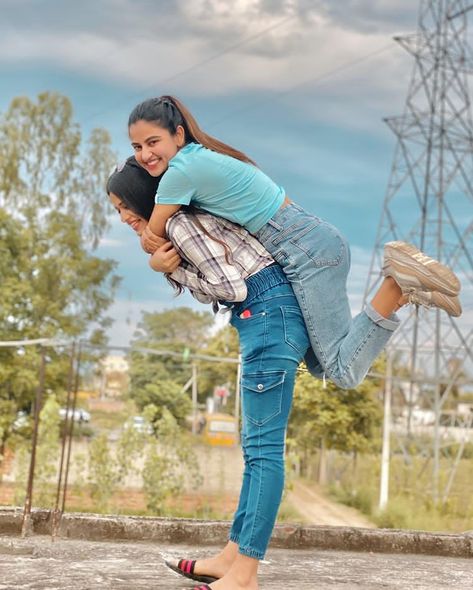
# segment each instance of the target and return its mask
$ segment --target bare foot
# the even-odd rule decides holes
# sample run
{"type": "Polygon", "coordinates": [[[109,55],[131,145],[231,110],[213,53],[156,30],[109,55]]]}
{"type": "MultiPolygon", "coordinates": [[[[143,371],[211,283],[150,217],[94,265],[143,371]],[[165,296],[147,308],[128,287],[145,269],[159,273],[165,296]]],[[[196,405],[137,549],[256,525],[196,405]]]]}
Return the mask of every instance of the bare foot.
{"type": "Polygon", "coordinates": [[[245,577],[243,578],[238,576],[237,572],[233,572],[229,571],[225,576],[210,585],[211,590],[258,590],[259,586],[256,577],[254,577],[249,580],[245,577]]]}
{"type": "Polygon", "coordinates": [[[396,311],[408,303],[409,303],[409,299],[408,295],[402,295],[398,301],[397,303],[397,307],[396,311]]]}
{"type": "Polygon", "coordinates": [[[212,583],[209,587],[213,590],[258,590],[258,581],[257,576],[259,560],[238,554],[225,576],[212,583]]]}
{"type": "Polygon", "coordinates": [[[194,573],[198,575],[206,575],[222,579],[229,570],[233,562],[234,561],[222,553],[217,556],[205,559],[201,559],[197,560],[194,569],[194,573]]]}

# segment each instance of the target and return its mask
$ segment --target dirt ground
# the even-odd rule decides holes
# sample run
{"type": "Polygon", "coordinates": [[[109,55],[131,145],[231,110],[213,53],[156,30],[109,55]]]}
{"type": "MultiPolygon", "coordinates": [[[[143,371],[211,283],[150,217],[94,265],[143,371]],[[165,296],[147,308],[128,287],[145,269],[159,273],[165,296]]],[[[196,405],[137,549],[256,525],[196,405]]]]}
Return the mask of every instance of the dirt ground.
{"type": "Polygon", "coordinates": [[[296,480],[293,485],[293,489],[288,494],[288,499],[294,508],[298,511],[308,524],[321,525],[344,526],[350,526],[368,528],[376,528],[376,525],[369,521],[365,516],[355,509],[336,502],[327,497],[316,484],[303,482],[296,480]]]}

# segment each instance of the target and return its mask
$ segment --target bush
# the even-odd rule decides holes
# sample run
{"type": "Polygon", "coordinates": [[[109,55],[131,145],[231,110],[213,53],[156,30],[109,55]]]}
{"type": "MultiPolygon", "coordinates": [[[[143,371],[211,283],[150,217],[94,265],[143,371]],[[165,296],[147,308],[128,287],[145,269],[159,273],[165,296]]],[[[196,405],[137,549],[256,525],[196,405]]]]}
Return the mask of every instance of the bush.
{"type": "Polygon", "coordinates": [[[367,488],[351,489],[337,487],[330,490],[331,494],[335,496],[338,501],[346,505],[354,508],[369,516],[372,514],[373,496],[373,492],[367,488]]]}
{"type": "Polygon", "coordinates": [[[407,522],[405,511],[397,502],[394,502],[389,504],[384,510],[373,516],[373,520],[380,528],[399,529],[406,528],[407,522]]]}

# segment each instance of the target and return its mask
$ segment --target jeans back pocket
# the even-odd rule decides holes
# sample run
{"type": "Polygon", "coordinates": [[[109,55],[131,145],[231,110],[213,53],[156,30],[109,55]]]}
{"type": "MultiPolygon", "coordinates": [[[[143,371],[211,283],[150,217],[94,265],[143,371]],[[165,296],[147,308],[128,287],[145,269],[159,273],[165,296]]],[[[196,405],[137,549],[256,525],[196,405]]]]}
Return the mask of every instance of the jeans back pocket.
{"type": "Polygon", "coordinates": [[[285,342],[293,348],[300,357],[300,360],[305,355],[310,345],[310,343],[306,327],[302,313],[299,307],[293,307],[285,305],[287,306],[281,306],[280,310],[283,318],[284,334],[285,342]]]}
{"type": "Polygon", "coordinates": [[[286,374],[286,370],[278,370],[266,371],[262,370],[254,373],[250,373],[242,375],[242,390],[243,410],[246,418],[253,423],[259,426],[263,425],[272,418],[280,414],[281,410],[284,384],[286,374]]]}

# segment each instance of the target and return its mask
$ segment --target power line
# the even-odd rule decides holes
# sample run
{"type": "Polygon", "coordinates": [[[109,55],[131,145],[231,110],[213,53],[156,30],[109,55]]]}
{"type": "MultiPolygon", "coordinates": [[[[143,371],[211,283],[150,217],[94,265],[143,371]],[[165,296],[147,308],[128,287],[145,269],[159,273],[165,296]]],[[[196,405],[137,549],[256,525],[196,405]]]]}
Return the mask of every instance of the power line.
{"type": "Polygon", "coordinates": [[[473,9],[473,5],[471,5],[453,14],[451,14],[447,16],[447,20],[451,20],[459,16],[461,16],[473,9]]]}
{"type": "Polygon", "coordinates": [[[36,339],[29,339],[9,341],[0,341],[0,347],[20,347],[32,345],[51,346],[63,346],[68,344],[68,342],[55,340],[50,338],[38,338],[36,339]]]}
{"type": "Polygon", "coordinates": [[[227,54],[232,52],[241,47],[255,40],[280,27],[290,21],[295,19],[295,16],[289,16],[284,19],[251,36],[244,39],[211,56],[200,61],[168,77],[158,80],[151,85],[144,88],[139,92],[128,96],[124,99],[116,102],[113,107],[97,112],[84,119],[85,122],[112,111],[116,109],[120,105],[132,98],[142,97],[143,94],[153,89],[159,84],[166,84],[182,76],[227,54]]]}
{"type": "MultiPolygon", "coordinates": [[[[349,61],[337,67],[322,74],[291,86],[281,91],[272,93],[271,100],[277,100],[291,93],[296,89],[313,83],[315,84],[323,81],[341,72],[351,68],[393,48],[393,44],[390,43],[374,51],[349,61]]],[[[230,112],[222,118],[208,124],[206,126],[218,125],[237,114],[266,105],[269,99],[265,98],[258,101],[254,101],[250,104],[230,112]]]]}

